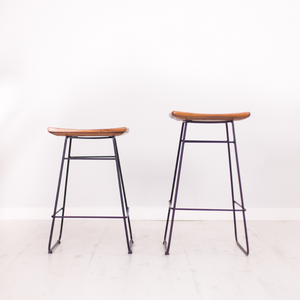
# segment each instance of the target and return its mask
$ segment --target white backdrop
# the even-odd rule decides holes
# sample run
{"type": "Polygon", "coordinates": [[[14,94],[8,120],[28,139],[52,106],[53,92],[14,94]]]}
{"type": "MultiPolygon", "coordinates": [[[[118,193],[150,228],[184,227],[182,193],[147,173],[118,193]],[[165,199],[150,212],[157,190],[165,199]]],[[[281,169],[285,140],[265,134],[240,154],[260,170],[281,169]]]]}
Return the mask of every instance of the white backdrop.
{"type": "MultiPolygon", "coordinates": [[[[127,1],[77,0],[41,1],[1,0],[0,5],[0,204],[2,219],[15,213],[36,217],[43,211],[48,217],[51,213],[56,189],[63,139],[47,134],[47,126],[82,128],[129,127],[130,133],[118,139],[118,143],[129,205],[138,217],[148,213],[147,218],[157,218],[158,214],[165,217],[171,185],[181,123],[170,119],[167,115],[173,110],[209,113],[251,111],[251,118],[235,123],[246,206],[262,218],[271,218],[276,211],[278,218],[289,218],[293,212],[300,213],[300,122],[299,118],[300,82],[300,2],[296,0],[211,1],[181,0],[127,1]]],[[[179,200],[187,205],[226,206],[229,192],[226,152],[216,149],[195,147],[198,149],[188,149],[185,158],[179,200]]],[[[74,208],[113,207],[118,204],[114,166],[109,162],[84,165],[80,163],[71,167],[69,206],[74,208]]],[[[90,151],[95,148],[89,141],[84,146],[90,151]]],[[[214,133],[213,129],[205,128],[208,135],[214,133]]]]}

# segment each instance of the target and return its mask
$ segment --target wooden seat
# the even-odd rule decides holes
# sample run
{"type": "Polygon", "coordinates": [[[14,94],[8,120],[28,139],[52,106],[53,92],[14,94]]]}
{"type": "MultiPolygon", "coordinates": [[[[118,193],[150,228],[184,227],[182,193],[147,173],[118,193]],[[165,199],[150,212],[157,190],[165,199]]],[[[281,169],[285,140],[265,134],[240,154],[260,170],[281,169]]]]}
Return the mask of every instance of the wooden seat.
{"type": "Polygon", "coordinates": [[[212,114],[194,113],[175,111],[170,112],[170,117],[180,121],[236,121],[245,119],[249,117],[251,113],[247,112],[238,113],[220,114],[212,114]]]}
{"type": "Polygon", "coordinates": [[[119,136],[121,135],[129,132],[129,129],[125,127],[118,128],[104,129],[70,129],[58,128],[48,127],[48,132],[54,135],[59,136],[68,136],[72,137],[79,136],[119,136]]]}

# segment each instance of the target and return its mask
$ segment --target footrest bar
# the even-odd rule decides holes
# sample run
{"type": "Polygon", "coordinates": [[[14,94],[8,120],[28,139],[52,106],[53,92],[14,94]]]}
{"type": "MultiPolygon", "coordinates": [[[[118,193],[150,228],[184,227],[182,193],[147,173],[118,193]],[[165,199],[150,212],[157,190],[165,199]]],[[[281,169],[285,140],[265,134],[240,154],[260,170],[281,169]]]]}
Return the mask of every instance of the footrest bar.
{"type": "Polygon", "coordinates": [[[69,157],[66,157],[63,159],[68,160],[115,160],[115,156],[73,156],[69,157]]]}
{"type": "Polygon", "coordinates": [[[188,208],[175,208],[171,207],[171,209],[180,210],[198,211],[226,211],[230,212],[237,211],[243,211],[245,210],[239,209],[234,210],[232,209],[204,209],[188,208]]]}
{"type": "MultiPolygon", "coordinates": [[[[124,219],[128,218],[127,216],[123,217],[124,216],[63,216],[65,217],[59,216],[55,216],[55,218],[104,218],[119,219],[124,219]]],[[[54,217],[53,215],[52,218],[54,217]]]]}
{"type": "Polygon", "coordinates": [[[234,143],[233,141],[221,140],[182,140],[183,143],[234,143]]]}

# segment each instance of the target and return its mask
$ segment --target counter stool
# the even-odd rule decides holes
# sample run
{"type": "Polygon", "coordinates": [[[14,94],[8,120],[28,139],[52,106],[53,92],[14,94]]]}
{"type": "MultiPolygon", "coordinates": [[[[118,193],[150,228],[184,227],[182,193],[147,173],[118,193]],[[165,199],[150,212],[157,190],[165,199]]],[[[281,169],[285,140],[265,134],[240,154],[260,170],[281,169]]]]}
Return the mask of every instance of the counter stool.
{"type": "Polygon", "coordinates": [[[244,206],[238,158],[234,125],[234,121],[246,119],[250,116],[249,112],[225,114],[203,114],[174,111],[169,115],[176,120],[182,121],[182,125],[176,162],[170,199],[163,243],[165,247],[165,254],[168,255],[170,250],[171,240],[175,215],[176,210],[207,211],[232,211],[233,213],[234,226],[235,240],[240,249],[247,255],[249,254],[249,248],[246,223],[245,214],[246,210],[244,206]],[[184,148],[187,143],[191,144],[196,143],[223,143],[227,144],[229,164],[229,168],[231,187],[232,209],[212,209],[190,208],[180,208],[176,207],[180,177],[184,148]],[[225,124],[226,136],[226,140],[187,140],[186,136],[188,124],[225,124]],[[236,164],[240,199],[240,204],[235,199],[233,183],[232,161],[232,157],[230,144],[233,144],[236,164]],[[242,212],[244,229],[246,244],[246,249],[242,247],[238,240],[238,235],[236,219],[236,212],[242,212]],[[229,130],[229,124],[231,125],[232,132],[232,136],[230,139],[229,130]],[[170,227],[169,231],[168,228],[171,210],[172,214],[170,222],[170,227]],[[167,240],[167,235],[169,234],[168,243],[167,240]],[[240,207],[237,210],[236,206],[240,207]]]}
{"type": "Polygon", "coordinates": [[[58,183],[53,215],[48,247],[48,253],[52,253],[55,247],[60,244],[62,235],[64,218],[102,218],[123,219],[127,244],[128,252],[130,255],[132,252],[132,244],[133,244],[131,228],[126,197],[120,162],[117,146],[116,137],[124,134],[129,131],[126,127],[109,129],[93,129],[89,130],[83,129],[71,129],[53,128],[49,127],[48,132],[57,136],[65,136],[58,183]],[[72,160],[115,160],[121,204],[122,212],[122,216],[66,216],[65,213],[66,199],[68,178],[70,162],[72,160]],[[114,155],[110,156],[71,156],[72,139],[111,139],[113,144],[114,155]],[[62,208],[57,209],[62,176],[64,164],[66,160],[66,173],[63,200],[62,208]],[[61,218],[59,237],[56,243],[52,247],[52,237],[56,218],[61,218]],[[67,143],[68,146],[67,157],[66,154],[67,143]]]}

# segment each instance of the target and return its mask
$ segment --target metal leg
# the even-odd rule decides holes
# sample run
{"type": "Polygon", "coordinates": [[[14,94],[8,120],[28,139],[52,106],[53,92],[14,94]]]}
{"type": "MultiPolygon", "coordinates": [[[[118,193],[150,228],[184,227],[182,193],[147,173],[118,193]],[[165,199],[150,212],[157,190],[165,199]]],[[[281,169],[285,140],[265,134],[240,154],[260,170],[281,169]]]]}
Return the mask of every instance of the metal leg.
{"type": "Polygon", "coordinates": [[[229,167],[230,175],[231,191],[232,203],[233,211],[234,227],[235,239],[237,242],[237,231],[236,218],[235,203],[233,179],[232,166],[231,155],[230,144],[230,140],[228,128],[228,123],[225,123],[226,128],[227,144],[228,153],[229,167]]]}
{"type": "Polygon", "coordinates": [[[176,161],[174,174],[172,186],[170,199],[169,202],[169,207],[167,217],[165,230],[163,244],[166,244],[166,242],[168,227],[170,214],[172,201],[173,197],[174,189],[176,178],[178,166],[179,159],[181,147],[181,143],[184,126],[184,123],[182,123],[181,131],[179,141],[177,156],[176,161]]]}
{"type": "MultiPolygon", "coordinates": [[[[245,210],[243,198],[242,188],[240,172],[239,165],[238,157],[238,153],[237,149],[235,131],[234,126],[234,122],[231,122],[232,126],[232,130],[233,136],[234,146],[236,162],[237,172],[239,185],[240,197],[241,203],[240,205],[235,201],[242,209],[243,220],[245,237],[246,243],[246,250],[241,246],[238,240],[237,233],[236,231],[236,240],[237,244],[240,248],[245,254],[245,255],[249,255],[249,246],[247,230],[245,214],[245,210]]],[[[234,213],[235,215],[235,210],[234,213]]],[[[236,223],[235,225],[236,228],[236,223]]],[[[236,218],[235,221],[236,222],[236,218]]]]}
{"type": "Polygon", "coordinates": [[[51,246],[53,233],[55,222],[55,216],[57,212],[57,208],[59,196],[61,182],[63,170],[65,156],[66,148],[68,137],[66,137],[65,140],[63,148],[60,171],[59,176],[57,190],[56,197],[53,214],[52,217],[52,223],[50,233],[48,248],[48,253],[52,253],[53,249],[60,243],[60,239],[58,239],[58,240],[52,248],[51,246]]]}
{"type": "Polygon", "coordinates": [[[171,198],[169,202],[170,204],[167,217],[166,226],[163,244],[164,244],[165,248],[165,254],[169,256],[169,253],[171,242],[173,228],[174,222],[175,214],[177,199],[179,185],[181,170],[183,156],[185,140],[187,128],[187,123],[183,121],[182,128],[180,138],[176,163],[173,181],[171,194],[171,198]],[[168,227],[169,218],[171,209],[173,210],[172,215],[169,234],[169,237],[168,244],[166,240],[168,227]],[[172,206],[173,195],[174,195],[174,199],[173,208],[172,206]],[[175,195],[174,192],[174,187],[175,189],[175,195]]]}
{"type": "Polygon", "coordinates": [[[71,154],[72,138],[70,138],[69,144],[68,157],[67,162],[66,175],[65,182],[64,195],[62,211],[61,226],[60,228],[59,241],[61,241],[62,234],[63,228],[64,218],[65,214],[65,210],[66,198],[67,192],[68,178],[69,172],[70,158],[71,154]]]}
{"type": "Polygon", "coordinates": [[[126,196],[124,183],[123,178],[120,161],[119,154],[117,146],[116,138],[115,140],[116,148],[115,146],[116,155],[116,159],[119,167],[120,173],[121,186],[123,194],[125,206],[127,214],[128,226],[129,230],[130,238],[131,243],[133,243],[132,237],[132,233],[130,221],[129,214],[129,208],[127,203],[127,199],[126,196]]]}
{"type": "Polygon", "coordinates": [[[125,233],[126,237],[127,245],[128,249],[128,253],[131,254],[132,252],[131,248],[133,243],[132,238],[131,228],[130,221],[128,213],[128,209],[127,204],[125,192],[123,180],[121,170],[120,162],[118,152],[117,145],[115,137],[113,137],[113,143],[116,161],[116,165],[118,181],[120,196],[122,212],[123,216],[125,233]],[[130,240],[129,242],[126,220],[127,218],[130,236],[130,240]],[[126,206],[126,214],[125,212],[125,208],[126,206]],[[125,207],[124,206],[125,203],[125,207]]]}

